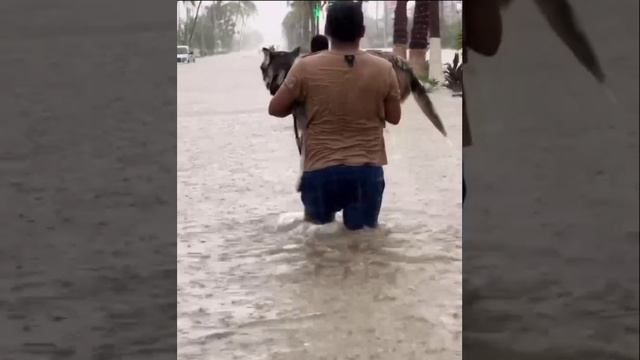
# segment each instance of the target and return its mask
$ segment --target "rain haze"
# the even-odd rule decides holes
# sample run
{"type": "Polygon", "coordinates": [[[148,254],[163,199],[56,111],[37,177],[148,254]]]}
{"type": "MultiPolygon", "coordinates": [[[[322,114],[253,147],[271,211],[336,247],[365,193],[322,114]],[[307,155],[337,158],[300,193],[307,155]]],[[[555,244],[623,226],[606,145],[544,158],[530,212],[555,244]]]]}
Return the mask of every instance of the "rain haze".
{"type": "Polygon", "coordinates": [[[256,5],[258,12],[255,17],[249,20],[248,25],[260,31],[264,39],[264,45],[273,45],[279,48],[283,48],[286,44],[282,32],[282,21],[289,9],[285,1],[258,1],[256,5]]]}
{"type": "MultiPolygon", "coordinates": [[[[258,12],[247,20],[247,30],[255,29],[259,31],[263,37],[263,45],[274,45],[279,48],[285,46],[285,40],[282,33],[282,21],[289,9],[286,1],[256,1],[255,4],[258,12]]],[[[191,5],[186,2],[178,2],[178,8],[177,12],[179,18],[184,20],[187,16],[187,7],[191,5]]],[[[202,1],[201,8],[205,8],[211,5],[213,1],[202,1]]]]}
{"type": "MultiPolygon", "coordinates": [[[[263,39],[259,47],[273,45],[279,49],[283,49],[287,47],[286,40],[283,35],[282,22],[290,8],[286,1],[254,1],[258,13],[247,19],[246,26],[247,31],[254,30],[258,30],[263,39]]],[[[381,1],[372,1],[363,4],[363,10],[365,15],[374,19],[383,19],[385,2],[381,1]]],[[[184,20],[187,16],[187,7],[193,7],[187,2],[178,2],[178,18],[184,20]]],[[[320,33],[323,33],[325,16],[323,14],[320,19],[319,25],[320,33]]],[[[388,16],[390,20],[392,18],[393,6],[387,4],[388,16]]],[[[211,5],[213,1],[202,1],[201,9],[203,9],[211,5]]],[[[408,15],[411,16],[413,11],[413,2],[408,2],[408,15]]],[[[456,5],[459,11],[462,5],[457,0],[456,5]]],[[[366,30],[372,32],[379,29],[370,28],[366,30]]],[[[388,30],[390,35],[392,31],[391,27],[388,30]]]]}

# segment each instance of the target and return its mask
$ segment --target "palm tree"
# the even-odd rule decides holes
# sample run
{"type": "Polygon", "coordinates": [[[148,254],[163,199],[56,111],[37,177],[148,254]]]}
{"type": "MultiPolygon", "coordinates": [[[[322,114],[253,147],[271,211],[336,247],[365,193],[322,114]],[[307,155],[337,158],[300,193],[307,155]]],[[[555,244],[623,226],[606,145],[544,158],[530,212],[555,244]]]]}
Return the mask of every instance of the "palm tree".
{"type": "Polygon", "coordinates": [[[453,63],[447,63],[444,78],[444,86],[448,88],[454,92],[453,96],[459,96],[462,92],[462,69],[460,59],[458,53],[456,53],[452,62],[453,63]]]}
{"type": "MultiPolygon", "coordinates": [[[[375,21],[376,33],[376,37],[379,37],[379,23],[378,18],[379,20],[379,2],[376,2],[375,5],[375,21]]],[[[384,3],[383,5],[385,5],[384,3]]]]}
{"type": "Polygon", "coordinates": [[[289,19],[296,22],[289,22],[289,31],[292,31],[299,43],[295,44],[289,44],[289,47],[301,46],[303,42],[305,44],[310,41],[310,31],[309,27],[311,20],[311,15],[309,10],[308,12],[308,5],[302,1],[287,1],[287,3],[291,8],[290,12],[292,14],[289,19]]]}
{"type": "Polygon", "coordinates": [[[462,30],[460,30],[455,33],[455,44],[454,46],[456,50],[462,50],[463,48],[463,35],[462,30]]]}
{"type": "Polygon", "coordinates": [[[187,8],[188,14],[186,24],[183,26],[190,28],[186,33],[186,42],[190,45],[197,41],[197,46],[201,51],[214,52],[219,51],[221,47],[226,50],[231,50],[235,40],[235,36],[243,32],[246,20],[257,13],[257,9],[253,1],[230,1],[214,0],[210,5],[202,7],[202,1],[191,1],[183,3],[187,8]],[[190,12],[191,7],[196,7],[195,16],[191,19],[190,12]],[[199,33],[195,40],[193,37],[197,29],[199,33]],[[236,29],[240,25],[240,32],[236,29]],[[204,11],[203,15],[199,14],[204,11]]]}
{"type": "Polygon", "coordinates": [[[314,11],[317,7],[323,8],[328,2],[326,1],[286,1],[291,8],[285,17],[282,23],[284,33],[288,43],[289,49],[297,46],[308,47],[312,36],[319,33],[319,27],[318,20],[315,16],[314,11]]]}
{"type": "Polygon", "coordinates": [[[407,0],[396,0],[396,5],[394,13],[393,32],[393,53],[402,58],[406,60],[407,40],[408,36],[407,29],[407,25],[408,20],[407,15],[407,0]]]}
{"type": "Polygon", "coordinates": [[[235,16],[235,23],[240,24],[240,28],[239,32],[241,38],[242,37],[246,23],[247,19],[253,16],[257,13],[257,7],[253,1],[236,1],[232,2],[228,2],[229,9],[235,16]]]}
{"type": "Polygon", "coordinates": [[[432,1],[416,1],[413,16],[413,26],[411,30],[411,38],[409,44],[409,62],[417,76],[423,76],[427,74],[426,61],[426,53],[428,48],[429,20],[429,3],[432,1]]]}
{"type": "MultiPolygon", "coordinates": [[[[195,17],[193,24],[188,40],[187,44],[190,46],[192,37],[196,26],[200,8],[202,4],[202,2],[200,1],[198,1],[195,17]]],[[[196,1],[191,1],[191,5],[195,5],[196,1]]]]}
{"type": "Polygon", "coordinates": [[[289,48],[293,48],[297,46],[301,46],[304,42],[303,28],[306,21],[304,12],[301,6],[297,5],[293,6],[293,4],[289,3],[292,7],[289,11],[285,16],[282,22],[282,26],[285,37],[289,48]]]}

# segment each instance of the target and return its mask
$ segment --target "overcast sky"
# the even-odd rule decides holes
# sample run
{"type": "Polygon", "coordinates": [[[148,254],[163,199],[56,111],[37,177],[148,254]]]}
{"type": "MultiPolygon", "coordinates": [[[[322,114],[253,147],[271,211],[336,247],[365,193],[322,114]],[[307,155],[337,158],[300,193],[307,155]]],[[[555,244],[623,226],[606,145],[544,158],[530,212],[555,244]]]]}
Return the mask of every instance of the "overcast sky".
{"type": "MultiPolygon", "coordinates": [[[[256,29],[261,31],[264,38],[264,45],[275,45],[278,47],[284,47],[284,39],[282,35],[282,28],[281,24],[284,17],[289,10],[285,1],[254,1],[258,10],[258,14],[252,18],[247,23],[247,27],[256,29]]],[[[364,4],[364,10],[370,17],[375,17],[376,11],[376,2],[380,19],[383,15],[383,2],[370,1],[364,4]]],[[[186,17],[186,7],[182,4],[178,4],[178,16],[186,17]]],[[[201,10],[205,7],[210,5],[211,1],[202,1],[201,10]]],[[[320,29],[324,27],[322,18],[320,29]]]]}
{"type": "MultiPolygon", "coordinates": [[[[260,30],[263,36],[264,40],[263,46],[275,45],[278,48],[284,48],[285,42],[282,33],[282,22],[289,9],[285,0],[280,1],[254,1],[259,13],[247,21],[247,27],[260,30]]],[[[384,9],[385,2],[389,8],[388,15],[392,18],[395,5],[393,1],[370,1],[363,4],[363,9],[366,15],[375,18],[377,9],[378,18],[383,18],[384,14],[384,9]]],[[[186,6],[191,6],[186,2],[178,2],[178,16],[182,17],[186,17],[186,6]]],[[[201,10],[211,4],[211,1],[202,1],[201,10]]],[[[324,27],[324,16],[320,23],[321,32],[324,27]]],[[[410,1],[407,7],[413,8],[414,2],[410,1]]]]}
{"type": "MultiPolygon", "coordinates": [[[[279,46],[283,46],[282,28],[281,24],[284,17],[288,11],[286,1],[254,1],[258,10],[258,14],[247,21],[247,27],[260,30],[264,38],[264,43],[269,45],[273,44],[279,46]]],[[[186,7],[191,5],[178,3],[178,16],[182,17],[186,17],[186,7]]],[[[201,10],[210,5],[212,1],[202,1],[201,10]]]]}

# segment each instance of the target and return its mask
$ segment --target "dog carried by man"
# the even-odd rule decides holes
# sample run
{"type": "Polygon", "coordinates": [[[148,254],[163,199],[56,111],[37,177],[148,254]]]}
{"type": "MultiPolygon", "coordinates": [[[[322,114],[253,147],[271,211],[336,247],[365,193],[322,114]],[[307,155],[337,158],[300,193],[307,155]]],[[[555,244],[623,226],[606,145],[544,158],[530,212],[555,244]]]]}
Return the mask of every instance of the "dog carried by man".
{"type": "MultiPolygon", "coordinates": [[[[400,57],[390,52],[378,50],[366,50],[366,52],[389,61],[392,65],[396,75],[400,89],[400,96],[401,102],[404,102],[411,93],[422,111],[437,129],[445,136],[447,135],[445,128],[428,95],[427,90],[416,76],[408,62],[400,57]]],[[[291,51],[278,51],[273,47],[265,48],[262,48],[264,58],[260,67],[265,85],[270,94],[274,95],[281,86],[289,71],[296,61],[300,58],[314,54],[316,52],[300,55],[300,47],[297,47],[291,51]]],[[[304,114],[303,107],[301,103],[293,112],[295,125],[299,131],[305,128],[307,120],[304,114]]],[[[298,147],[300,151],[301,143],[299,140],[298,147]]]]}
{"type": "MultiPolygon", "coordinates": [[[[400,101],[404,102],[411,93],[422,111],[432,123],[438,131],[447,136],[445,128],[428,95],[427,90],[416,76],[408,62],[390,52],[375,50],[365,50],[370,54],[390,62],[397,78],[400,91],[400,101]]],[[[270,94],[274,96],[282,85],[289,71],[297,60],[309,56],[319,53],[328,49],[328,43],[323,35],[316,35],[312,40],[311,53],[300,55],[300,46],[291,51],[277,51],[273,46],[262,50],[264,58],[260,67],[265,85],[270,94]]],[[[304,144],[305,130],[309,124],[305,108],[305,104],[297,103],[292,110],[295,139],[301,157],[300,162],[300,169],[302,173],[304,166],[304,144]]],[[[297,191],[300,191],[300,178],[296,186],[297,191]]],[[[345,57],[345,61],[351,62],[355,59],[345,57]]],[[[354,62],[348,66],[357,66],[354,62]]]]}

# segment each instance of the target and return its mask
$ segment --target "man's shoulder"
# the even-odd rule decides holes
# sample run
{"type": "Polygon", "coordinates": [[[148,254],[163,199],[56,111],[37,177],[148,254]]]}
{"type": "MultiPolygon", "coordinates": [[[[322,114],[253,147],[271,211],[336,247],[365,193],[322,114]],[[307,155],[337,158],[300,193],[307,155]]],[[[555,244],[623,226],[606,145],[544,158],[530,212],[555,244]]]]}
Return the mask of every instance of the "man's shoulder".
{"type": "Polygon", "coordinates": [[[303,71],[314,71],[314,69],[318,69],[320,67],[327,66],[335,63],[336,59],[329,51],[324,50],[314,53],[306,54],[298,58],[296,61],[300,69],[306,69],[303,71]]]}
{"type": "Polygon", "coordinates": [[[298,61],[304,61],[305,63],[314,62],[319,60],[324,59],[327,52],[326,50],[322,50],[324,51],[320,51],[313,53],[309,53],[305,54],[298,58],[298,61]]]}
{"type": "Polygon", "coordinates": [[[314,53],[308,53],[300,56],[295,60],[294,65],[295,65],[299,67],[307,66],[308,64],[312,64],[316,62],[318,58],[322,53],[323,52],[318,52],[314,53]]]}
{"type": "Polygon", "coordinates": [[[322,50],[320,51],[314,52],[310,52],[305,54],[301,56],[300,55],[300,59],[307,58],[323,54],[327,52],[327,50],[322,50]]]}

